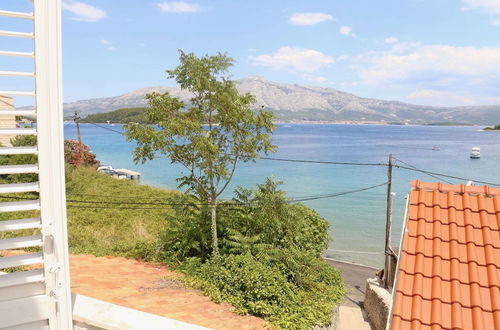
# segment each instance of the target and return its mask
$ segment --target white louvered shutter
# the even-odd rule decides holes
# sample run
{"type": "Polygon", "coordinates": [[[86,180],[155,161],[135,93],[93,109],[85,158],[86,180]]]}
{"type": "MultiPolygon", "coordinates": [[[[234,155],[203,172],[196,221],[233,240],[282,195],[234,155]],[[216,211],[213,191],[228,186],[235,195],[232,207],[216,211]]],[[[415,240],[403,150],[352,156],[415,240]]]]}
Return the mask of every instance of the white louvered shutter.
{"type": "Polygon", "coordinates": [[[29,96],[35,98],[35,110],[0,110],[0,115],[34,116],[37,122],[36,128],[0,128],[0,135],[37,135],[37,147],[0,147],[0,155],[38,154],[38,164],[13,165],[0,166],[0,174],[38,173],[39,182],[4,184],[0,185],[0,194],[29,192],[38,193],[39,200],[8,200],[0,203],[0,212],[31,211],[39,212],[39,216],[31,218],[0,220],[0,238],[0,250],[7,250],[31,248],[31,252],[21,254],[17,253],[9,253],[7,257],[0,257],[0,272],[5,269],[10,272],[0,273],[0,328],[15,329],[71,329],[72,325],[69,274],[65,194],[63,140],[63,117],[61,79],[61,0],[33,0],[33,13],[23,13],[0,10],[0,16],[9,17],[4,21],[21,20],[33,20],[33,32],[21,32],[0,30],[0,56],[10,56],[30,58],[34,61],[35,72],[9,71],[9,68],[0,68],[0,76],[35,79],[35,91],[0,90],[0,95],[13,96],[29,96]],[[19,52],[9,47],[10,38],[24,38],[33,39],[33,52],[19,52]],[[42,265],[29,271],[31,265],[42,265]]]}

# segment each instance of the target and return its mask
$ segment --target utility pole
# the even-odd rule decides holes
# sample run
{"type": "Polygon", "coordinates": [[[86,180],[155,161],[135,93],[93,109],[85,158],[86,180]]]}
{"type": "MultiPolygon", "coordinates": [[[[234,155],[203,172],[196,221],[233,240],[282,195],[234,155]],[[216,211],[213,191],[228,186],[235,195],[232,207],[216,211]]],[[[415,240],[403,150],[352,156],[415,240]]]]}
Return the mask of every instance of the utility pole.
{"type": "Polygon", "coordinates": [[[388,170],[387,177],[388,175],[387,190],[387,201],[386,224],[385,249],[385,258],[384,269],[383,284],[385,288],[388,288],[390,281],[390,277],[391,263],[392,253],[390,244],[391,234],[392,210],[392,202],[393,198],[392,187],[392,169],[393,165],[392,161],[392,154],[390,152],[388,162],[388,170]]]}
{"type": "Polygon", "coordinates": [[[77,131],[78,146],[80,154],[80,155],[82,162],[84,158],[84,154],[82,140],[81,138],[79,120],[81,119],[78,115],[76,111],[72,117],[76,125],[77,131]]]}
{"type": "Polygon", "coordinates": [[[82,144],[80,130],[79,120],[81,119],[78,115],[76,111],[75,112],[72,118],[74,121],[76,125],[77,131],[77,136],[80,147],[80,149],[82,144]]]}

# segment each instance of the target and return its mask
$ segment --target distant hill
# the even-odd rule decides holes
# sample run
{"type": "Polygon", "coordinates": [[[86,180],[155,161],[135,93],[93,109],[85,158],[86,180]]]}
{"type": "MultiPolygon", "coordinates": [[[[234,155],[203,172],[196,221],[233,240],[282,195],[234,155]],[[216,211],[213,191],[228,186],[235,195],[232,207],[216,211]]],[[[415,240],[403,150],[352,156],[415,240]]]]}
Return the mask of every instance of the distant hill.
{"type": "Polygon", "coordinates": [[[109,112],[93,114],[89,115],[81,120],[82,123],[101,123],[110,122],[115,123],[144,122],[144,114],[146,107],[140,108],[125,108],[116,110],[109,112]]]}
{"type": "MultiPolygon", "coordinates": [[[[500,105],[486,106],[442,107],[423,106],[394,101],[389,101],[360,97],[331,88],[305,86],[273,82],[260,77],[248,77],[236,81],[239,92],[249,92],[255,95],[257,99],[256,107],[262,105],[273,111],[280,120],[345,121],[368,121],[407,122],[420,124],[440,122],[447,123],[489,124],[500,122],[500,105]]],[[[191,95],[177,87],[146,87],[119,96],[84,100],[64,104],[65,114],[68,118],[74,111],[78,111],[82,116],[99,113],[108,112],[123,108],[137,108],[146,106],[145,95],[151,92],[168,92],[187,101],[191,95]]]]}

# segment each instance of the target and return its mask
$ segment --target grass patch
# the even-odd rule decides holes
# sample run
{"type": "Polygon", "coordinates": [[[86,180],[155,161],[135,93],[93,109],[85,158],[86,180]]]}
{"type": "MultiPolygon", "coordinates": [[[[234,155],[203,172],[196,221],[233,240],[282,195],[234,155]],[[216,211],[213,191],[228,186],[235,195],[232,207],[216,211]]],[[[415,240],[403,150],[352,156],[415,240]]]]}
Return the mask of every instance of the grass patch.
{"type": "Polygon", "coordinates": [[[157,238],[161,232],[165,230],[168,220],[174,212],[165,206],[132,204],[120,204],[121,202],[142,203],[172,203],[178,200],[183,194],[177,191],[160,189],[128,180],[118,180],[108,175],[100,173],[90,168],[80,167],[76,168],[68,167],[66,174],[66,186],[68,206],[68,218],[69,246],[72,253],[87,253],[102,256],[110,255],[144,259],[145,260],[156,260],[159,252],[157,238]]]}
{"type": "MultiPolygon", "coordinates": [[[[132,181],[115,179],[108,175],[97,172],[95,169],[81,166],[77,168],[66,166],[67,213],[69,244],[70,253],[81,254],[92,254],[98,256],[119,256],[149,260],[156,260],[159,252],[157,239],[160,233],[164,231],[168,221],[174,212],[170,209],[163,209],[147,210],[134,208],[159,208],[163,206],[147,205],[134,205],[118,204],[122,201],[129,202],[170,203],[177,201],[183,194],[177,191],[170,191],[136,183],[132,181]],[[116,204],[92,203],[92,202],[111,202],[116,204]]],[[[29,218],[39,216],[39,211],[16,212],[0,213],[0,220],[29,218]]],[[[10,202],[25,199],[38,199],[37,194],[9,194],[0,196],[0,202],[10,202]]],[[[6,238],[23,235],[33,235],[39,233],[38,229],[0,233],[0,238],[6,238]]],[[[35,251],[39,249],[30,249],[35,251]]]]}

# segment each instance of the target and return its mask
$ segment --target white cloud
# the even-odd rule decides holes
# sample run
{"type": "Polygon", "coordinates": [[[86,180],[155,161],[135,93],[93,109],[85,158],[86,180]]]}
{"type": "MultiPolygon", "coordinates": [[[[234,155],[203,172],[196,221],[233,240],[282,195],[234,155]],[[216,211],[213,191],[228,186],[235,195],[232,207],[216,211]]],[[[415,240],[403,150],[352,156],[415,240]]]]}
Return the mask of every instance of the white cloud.
{"type": "Polygon", "coordinates": [[[349,55],[342,55],[338,57],[337,60],[340,61],[347,60],[351,58],[349,55]]]}
{"type": "Polygon", "coordinates": [[[101,20],[107,17],[107,13],[104,10],[79,1],[64,1],[62,4],[62,8],[70,12],[75,15],[72,19],[79,21],[92,22],[96,22],[101,20]]]}
{"type": "Polygon", "coordinates": [[[397,45],[387,52],[383,53],[371,53],[364,57],[368,60],[368,66],[361,70],[361,75],[365,82],[378,86],[397,87],[409,87],[417,91],[411,96],[415,98],[440,98],[445,100],[446,96],[455,95],[463,97],[454,99],[461,104],[466,104],[484,101],[491,97],[498,96],[498,91],[500,87],[500,47],[457,47],[445,45],[422,45],[418,43],[408,44],[402,48],[397,45]]]}
{"type": "Polygon", "coordinates": [[[327,21],[332,20],[334,19],[332,15],[323,13],[295,13],[289,18],[288,22],[294,25],[312,25],[327,21]]]}
{"type": "Polygon", "coordinates": [[[469,95],[465,95],[461,93],[455,93],[447,91],[434,90],[420,89],[422,90],[417,90],[409,94],[408,97],[415,102],[421,104],[427,104],[437,106],[447,106],[451,104],[460,105],[472,105],[476,103],[475,97],[469,95]]]}
{"type": "Polygon", "coordinates": [[[495,13],[500,14],[500,1],[496,0],[463,0],[465,10],[476,9],[478,9],[486,11],[495,13]]]}
{"type": "Polygon", "coordinates": [[[316,83],[324,83],[328,82],[328,78],[321,76],[315,76],[308,75],[304,76],[304,78],[311,82],[316,83]]]}
{"type": "Polygon", "coordinates": [[[197,4],[179,1],[178,2],[174,1],[175,2],[165,2],[159,3],[157,4],[161,12],[168,13],[193,13],[201,11],[201,6],[197,4]]]}
{"type": "Polygon", "coordinates": [[[250,58],[255,65],[270,67],[277,70],[287,70],[301,72],[311,72],[316,71],[320,68],[335,62],[334,58],[316,50],[285,46],[280,48],[275,52],[271,54],[267,54],[256,56],[251,56],[250,58]]]}
{"type": "Polygon", "coordinates": [[[344,35],[349,36],[355,37],[357,35],[353,33],[352,32],[352,27],[348,26],[342,26],[341,28],[340,26],[339,32],[344,35]]]}
{"type": "Polygon", "coordinates": [[[480,10],[495,17],[491,23],[494,25],[500,25],[500,0],[462,0],[464,4],[463,10],[480,10]]]}
{"type": "Polygon", "coordinates": [[[431,45],[429,46],[420,46],[405,54],[401,54],[387,53],[380,57],[375,59],[375,67],[364,73],[368,77],[373,77],[377,79],[399,80],[416,79],[424,72],[428,73],[424,79],[432,79],[428,74],[435,73],[431,76],[441,79],[446,76],[452,77],[461,76],[475,76],[490,75],[495,72],[500,74],[500,48],[486,47],[481,48],[467,47],[456,47],[444,45],[431,45]]]}
{"type": "Polygon", "coordinates": [[[396,37],[387,37],[384,41],[385,43],[390,44],[396,43],[400,40],[396,37]]]}
{"type": "Polygon", "coordinates": [[[437,106],[448,106],[453,105],[457,106],[476,105],[481,104],[485,105],[492,104],[500,104],[500,96],[487,96],[477,95],[469,93],[434,90],[424,90],[416,90],[408,95],[408,99],[415,103],[437,106]]]}
{"type": "Polygon", "coordinates": [[[105,45],[107,50],[112,51],[116,51],[117,49],[113,44],[111,41],[105,39],[101,39],[100,42],[101,44],[105,45]]]}

